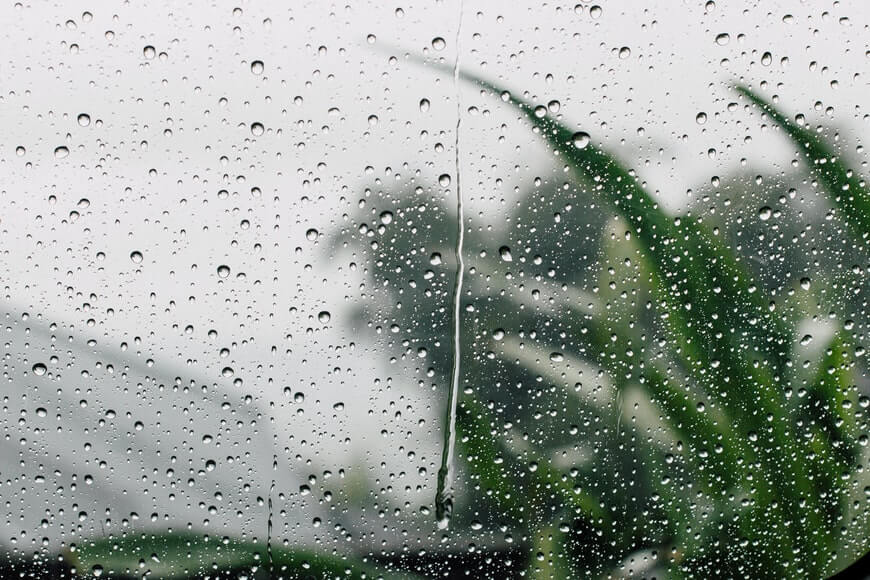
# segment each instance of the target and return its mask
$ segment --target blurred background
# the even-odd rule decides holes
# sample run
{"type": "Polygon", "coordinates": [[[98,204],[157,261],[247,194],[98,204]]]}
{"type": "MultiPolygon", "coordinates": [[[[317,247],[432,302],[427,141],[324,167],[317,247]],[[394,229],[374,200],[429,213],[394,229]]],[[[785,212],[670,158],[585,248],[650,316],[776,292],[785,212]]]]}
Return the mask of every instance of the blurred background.
{"type": "Polygon", "coordinates": [[[9,2],[0,7],[0,238],[3,346],[0,475],[2,573],[42,576],[317,578],[348,577],[823,577],[844,568],[868,549],[866,324],[870,196],[866,182],[868,10],[861,2],[777,3],[558,2],[529,5],[465,0],[385,3],[9,2]],[[460,360],[453,512],[447,529],[437,527],[434,504],[453,359],[460,360]],[[461,350],[453,352],[452,295],[456,278],[457,185],[464,203],[464,291],[459,298],[461,350]]]}

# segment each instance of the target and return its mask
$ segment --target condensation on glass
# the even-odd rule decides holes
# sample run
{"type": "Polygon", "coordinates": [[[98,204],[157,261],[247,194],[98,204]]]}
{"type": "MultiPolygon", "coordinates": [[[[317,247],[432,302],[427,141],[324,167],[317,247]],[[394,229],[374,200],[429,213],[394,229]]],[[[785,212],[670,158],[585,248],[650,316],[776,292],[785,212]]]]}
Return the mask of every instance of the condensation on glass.
{"type": "Polygon", "coordinates": [[[0,415],[0,571],[4,577],[479,578],[821,578],[852,566],[869,548],[867,271],[870,266],[870,192],[867,149],[868,8],[860,3],[547,3],[439,2],[8,3],[0,8],[0,250],[3,381],[0,415]]]}

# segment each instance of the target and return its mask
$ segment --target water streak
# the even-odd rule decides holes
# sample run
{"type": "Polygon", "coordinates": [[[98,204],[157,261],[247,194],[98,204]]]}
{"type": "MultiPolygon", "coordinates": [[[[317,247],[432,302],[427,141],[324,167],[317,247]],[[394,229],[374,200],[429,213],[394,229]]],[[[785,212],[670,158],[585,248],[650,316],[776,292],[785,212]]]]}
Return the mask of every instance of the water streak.
{"type": "MultiPolygon", "coordinates": [[[[272,498],[275,487],[275,479],[273,474],[273,476],[269,490],[268,499],[267,537],[266,541],[267,547],[267,555],[270,575],[274,574],[274,564],[272,546],[273,520],[273,502],[272,498]]],[[[277,454],[273,453],[273,462],[272,467],[274,473],[277,469],[277,454]]]]}
{"type": "Polygon", "coordinates": [[[452,363],[451,380],[448,396],[445,422],[441,464],[438,474],[436,497],[435,501],[436,515],[439,527],[443,529],[448,526],[453,506],[453,493],[452,482],[456,432],[456,410],[460,385],[461,333],[461,298],[464,274],[463,246],[464,240],[464,216],[462,192],[460,185],[460,142],[461,108],[459,81],[460,51],[460,38],[462,22],[463,0],[458,1],[458,19],[455,40],[455,49],[456,53],[453,70],[453,77],[457,117],[455,131],[455,181],[457,220],[457,229],[454,251],[456,263],[456,273],[452,301],[453,358],[452,363]]]}

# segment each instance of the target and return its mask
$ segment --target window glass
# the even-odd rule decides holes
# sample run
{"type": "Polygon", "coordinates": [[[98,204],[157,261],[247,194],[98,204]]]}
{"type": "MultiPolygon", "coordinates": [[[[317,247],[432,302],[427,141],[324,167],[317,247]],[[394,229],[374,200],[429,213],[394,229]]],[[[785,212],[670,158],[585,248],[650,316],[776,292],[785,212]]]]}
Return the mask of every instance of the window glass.
{"type": "Polygon", "coordinates": [[[220,578],[823,578],[855,565],[870,546],[867,341],[870,210],[867,158],[868,9],[860,2],[757,3],[412,1],[391,2],[9,2],[0,7],[0,252],[3,388],[0,412],[0,567],[9,577],[220,578]]]}

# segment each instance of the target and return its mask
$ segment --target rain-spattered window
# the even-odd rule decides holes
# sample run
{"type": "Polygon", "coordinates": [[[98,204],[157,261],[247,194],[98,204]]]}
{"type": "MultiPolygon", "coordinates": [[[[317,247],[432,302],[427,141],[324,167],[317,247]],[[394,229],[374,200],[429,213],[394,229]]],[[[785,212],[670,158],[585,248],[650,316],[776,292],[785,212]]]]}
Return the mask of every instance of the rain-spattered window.
{"type": "Polygon", "coordinates": [[[862,2],[522,3],[469,0],[245,2],[8,2],[0,8],[0,331],[3,385],[0,401],[0,575],[19,578],[825,578],[846,569],[858,576],[870,544],[868,449],[868,270],[870,263],[870,171],[866,149],[870,11],[862,2]]]}

